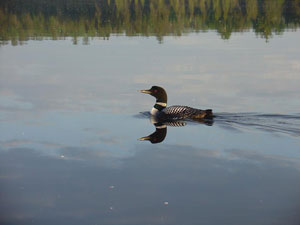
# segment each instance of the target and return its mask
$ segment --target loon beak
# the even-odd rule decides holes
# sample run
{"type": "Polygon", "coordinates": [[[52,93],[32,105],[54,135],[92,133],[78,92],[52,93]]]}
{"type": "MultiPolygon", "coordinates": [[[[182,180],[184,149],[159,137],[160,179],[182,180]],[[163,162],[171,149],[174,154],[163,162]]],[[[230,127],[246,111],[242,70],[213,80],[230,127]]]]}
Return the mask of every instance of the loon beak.
{"type": "Polygon", "coordinates": [[[142,137],[137,140],[144,141],[152,139],[148,136],[144,137],[142,137]]]}
{"type": "Polygon", "coordinates": [[[151,91],[149,90],[140,90],[141,93],[151,94],[151,91]]]}

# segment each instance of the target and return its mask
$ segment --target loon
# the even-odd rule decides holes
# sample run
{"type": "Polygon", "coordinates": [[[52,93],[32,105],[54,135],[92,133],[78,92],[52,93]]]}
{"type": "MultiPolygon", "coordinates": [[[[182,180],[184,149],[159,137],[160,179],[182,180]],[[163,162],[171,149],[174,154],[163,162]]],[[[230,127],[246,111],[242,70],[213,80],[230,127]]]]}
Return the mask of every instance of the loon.
{"type": "Polygon", "coordinates": [[[151,115],[155,117],[160,121],[169,121],[176,120],[191,119],[195,120],[200,119],[212,119],[214,116],[211,109],[202,110],[186,106],[180,106],[178,105],[167,107],[167,94],[165,90],[161,87],[157,86],[152,86],[151,89],[147,90],[140,90],[141,94],[142,93],[150,94],[156,98],[156,102],[151,111],[151,115]]]}

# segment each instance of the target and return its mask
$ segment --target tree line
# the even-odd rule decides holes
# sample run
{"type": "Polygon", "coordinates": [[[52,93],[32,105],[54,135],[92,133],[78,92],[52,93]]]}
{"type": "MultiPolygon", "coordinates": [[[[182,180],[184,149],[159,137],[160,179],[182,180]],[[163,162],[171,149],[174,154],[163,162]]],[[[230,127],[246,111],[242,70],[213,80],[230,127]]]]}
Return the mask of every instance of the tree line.
{"type": "Polygon", "coordinates": [[[111,34],[124,34],[128,36],[156,36],[158,40],[162,41],[164,36],[169,35],[179,36],[189,32],[203,32],[215,29],[222,39],[229,39],[232,33],[252,30],[259,36],[268,39],[274,35],[283,33],[287,29],[298,29],[300,22],[300,0],[25,0],[0,0],[0,44],[10,43],[14,45],[21,44],[27,40],[58,39],[63,39],[71,36],[76,45],[78,37],[83,37],[84,43],[88,43],[90,38],[109,38],[111,34]]]}

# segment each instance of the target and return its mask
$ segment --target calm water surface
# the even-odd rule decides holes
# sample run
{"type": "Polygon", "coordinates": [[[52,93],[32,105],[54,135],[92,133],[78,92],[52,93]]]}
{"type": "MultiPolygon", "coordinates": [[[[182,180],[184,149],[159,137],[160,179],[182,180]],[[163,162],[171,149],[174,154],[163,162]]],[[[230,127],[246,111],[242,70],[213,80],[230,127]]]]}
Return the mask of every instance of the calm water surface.
{"type": "MultiPolygon", "coordinates": [[[[41,26],[34,35],[27,30],[28,37],[21,40],[13,36],[10,29],[0,31],[3,43],[0,48],[0,215],[1,224],[207,224],[258,224],[265,225],[284,224],[300,225],[300,95],[300,32],[295,24],[288,15],[284,15],[286,27],[259,30],[244,18],[245,24],[234,25],[228,37],[219,28],[212,25],[185,28],[180,36],[165,24],[166,32],[160,35],[149,28],[149,34],[139,30],[137,36],[128,35],[127,24],[119,26],[117,22],[110,24],[111,30],[108,40],[90,35],[88,42],[81,32],[74,45],[74,36],[69,33],[58,41],[46,32],[48,28],[41,26]],[[168,91],[169,105],[178,104],[201,108],[212,108],[217,116],[212,125],[188,121],[175,124],[167,124],[167,136],[157,144],[137,140],[156,131],[148,113],[155,99],[136,91],[153,85],[163,86],[168,91]]],[[[14,33],[23,32],[24,26],[14,33]]],[[[285,1],[297,5],[298,1],[285,1]]],[[[132,20],[131,24],[138,24],[138,20],[132,20]]]]}

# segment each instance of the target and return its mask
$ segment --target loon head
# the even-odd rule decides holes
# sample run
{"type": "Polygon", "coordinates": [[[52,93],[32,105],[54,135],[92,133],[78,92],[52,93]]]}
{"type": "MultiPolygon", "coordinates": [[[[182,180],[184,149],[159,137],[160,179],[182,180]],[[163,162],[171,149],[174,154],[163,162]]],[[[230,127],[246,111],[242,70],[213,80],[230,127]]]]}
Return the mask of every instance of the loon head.
{"type": "Polygon", "coordinates": [[[166,92],[162,87],[156,86],[152,86],[151,89],[147,90],[141,90],[140,92],[152,95],[153,96],[156,98],[156,102],[163,103],[167,104],[167,96],[166,92]]]}

